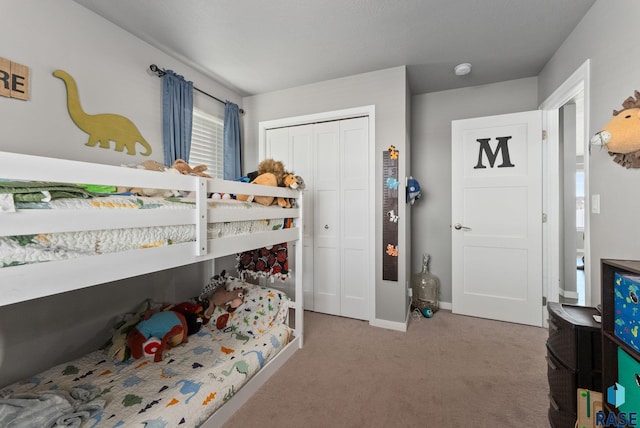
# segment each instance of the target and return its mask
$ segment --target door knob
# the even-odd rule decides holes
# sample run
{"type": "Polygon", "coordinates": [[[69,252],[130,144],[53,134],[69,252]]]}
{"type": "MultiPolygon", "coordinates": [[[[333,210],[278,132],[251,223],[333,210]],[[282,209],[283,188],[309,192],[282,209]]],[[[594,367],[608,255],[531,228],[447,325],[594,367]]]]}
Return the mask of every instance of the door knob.
{"type": "Polygon", "coordinates": [[[454,225],[454,228],[457,230],[461,230],[461,229],[466,231],[467,230],[472,230],[471,228],[464,226],[459,223],[458,223],[454,225]]]}
{"type": "Polygon", "coordinates": [[[328,230],[329,228],[329,227],[326,223],[324,226],[324,229],[328,230]]]}

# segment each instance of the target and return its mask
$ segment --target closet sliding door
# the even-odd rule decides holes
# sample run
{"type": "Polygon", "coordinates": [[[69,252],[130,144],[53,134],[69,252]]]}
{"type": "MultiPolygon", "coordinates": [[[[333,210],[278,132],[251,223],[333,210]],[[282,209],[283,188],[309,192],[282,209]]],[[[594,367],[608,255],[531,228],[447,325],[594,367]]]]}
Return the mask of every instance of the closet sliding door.
{"type": "Polygon", "coordinates": [[[314,298],[316,311],[360,319],[368,319],[368,236],[370,216],[368,210],[369,203],[368,160],[368,117],[314,124],[315,158],[315,250],[314,298]]]}
{"type": "MultiPolygon", "coordinates": [[[[266,130],[266,158],[272,158],[283,162],[287,170],[293,172],[304,179],[306,189],[303,193],[303,208],[304,212],[303,225],[303,250],[302,261],[304,265],[303,276],[304,309],[314,310],[314,293],[313,286],[314,268],[313,253],[314,241],[313,228],[314,210],[313,191],[314,187],[313,180],[314,173],[313,162],[313,125],[304,125],[266,130]]],[[[295,288],[291,280],[286,282],[285,291],[293,296],[295,288]]],[[[292,255],[295,251],[295,247],[290,250],[292,255]]],[[[291,269],[297,269],[292,264],[291,269]]],[[[270,286],[277,286],[277,284],[270,284],[270,286]]]]}
{"type": "Polygon", "coordinates": [[[283,161],[286,167],[305,179],[306,187],[304,194],[305,241],[303,254],[304,272],[305,308],[319,312],[365,320],[369,320],[368,307],[369,293],[373,293],[373,285],[368,282],[370,251],[369,227],[373,217],[368,209],[370,205],[369,176],[369,152],[368,117],[357,118],[267,130],[266,155],[283,161]]]}

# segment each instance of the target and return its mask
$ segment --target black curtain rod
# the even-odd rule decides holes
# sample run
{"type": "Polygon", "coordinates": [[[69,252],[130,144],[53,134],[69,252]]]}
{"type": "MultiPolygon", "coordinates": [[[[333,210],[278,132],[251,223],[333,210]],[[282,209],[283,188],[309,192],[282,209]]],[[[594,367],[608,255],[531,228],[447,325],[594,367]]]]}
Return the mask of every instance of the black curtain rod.
{"type": "MultiPolygon", "coordinates": [[[[150,71],[157,75],[159,77],[161,77],[165,74],[165,70],[160,68],[156,65],[152,63],[149,67],[150,71]]],[[[227,104],[225,103],[227,102],[210,94],[194,86],[193,89],[223,104],[227,104]]],[[[245,113],[243,109],[238,109],[241,114],[245,113]]]]}

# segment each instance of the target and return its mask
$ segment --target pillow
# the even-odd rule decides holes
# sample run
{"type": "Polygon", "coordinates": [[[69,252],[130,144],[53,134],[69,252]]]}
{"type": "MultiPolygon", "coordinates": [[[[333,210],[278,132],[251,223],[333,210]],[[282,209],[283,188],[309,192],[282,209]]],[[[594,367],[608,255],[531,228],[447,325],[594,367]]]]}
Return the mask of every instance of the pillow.
{"type": "Polygon", "coordinates": [[[290,298],[284,293],[278,290],[247,283],[234,278],[227,278],[227,289],[232,290],[244,287],[243,303],[233,312],[227,312],[224,308],[216,307],[213,313],[209,324],[211,329],[241,334],[253,337],[260,336],[275,325],[284,323],[287,318],[290,298]],[[223,318],[228,318],[225,323],[223,318]]]}

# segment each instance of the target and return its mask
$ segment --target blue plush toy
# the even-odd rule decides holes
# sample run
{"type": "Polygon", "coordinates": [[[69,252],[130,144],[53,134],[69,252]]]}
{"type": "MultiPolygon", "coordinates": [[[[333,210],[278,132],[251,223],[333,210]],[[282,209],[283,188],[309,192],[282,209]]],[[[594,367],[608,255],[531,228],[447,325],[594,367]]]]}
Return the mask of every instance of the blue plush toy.
{"type": "Polygon", "coordinates": [[[412,177],[409,177],[407,181],[406,198],[406,202],[409,203],[414,204],[415,200],[419,199],[421,195],[421,190],[420,185],[418,181],[412,177]]]}

